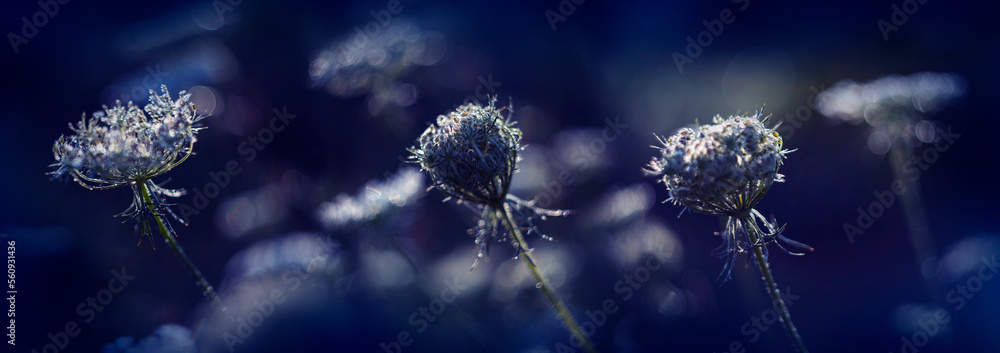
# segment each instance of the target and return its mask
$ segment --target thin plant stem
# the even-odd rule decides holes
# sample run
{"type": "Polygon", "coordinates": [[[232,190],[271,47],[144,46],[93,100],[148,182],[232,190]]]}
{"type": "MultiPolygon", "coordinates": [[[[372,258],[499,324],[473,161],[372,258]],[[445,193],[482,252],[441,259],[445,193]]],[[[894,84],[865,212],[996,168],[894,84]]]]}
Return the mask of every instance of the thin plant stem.
{"type": "Polygon", "coordinates": [[[896,180],[900,181],[905,189],[899,196],[903,209],[908,229],[909,238],[916,258],[917,268],[923,275],[923,267],[926,261],[934,256],[935,250],[933,238],[927,221],[928,217],[920,192],[920,185],[905,174],[904,167],[905,163],[913,157],[913,148],[896,138],[890,148],[892,169],[896,180]]]}
{"type": "Polygon", "coordinates": [[[530,271],[535,280],[555,311],[566,326],[570,333],[580,341],[584,349],[588,352],[593,353],[597,352],[592,343],[582,332],[579,325],[564,303],[555,292],[550,284],[535,263],[534,257],[519,229],[511,220],[509,216],[510,210],[506,202],[504,202],[502,207],[496,207],[502,218],[506,226],[511,232],[520,254],[518,256],[530,271]]]}
{"type": "MultiPolygon", "coordinates": [[[[763,251],[763,246],[752,246],[752,251],[761,273],[774,307],[778,314],[786,333],[792,341],[797,350],[801,353],[809,353],[806,348],[791,319],[789,310],[781,297],[763,251]]],[[[747,228],[749,239],[751,244],[757,244],[760,238],[762,233],[754,221],[752,216],[745,216],[743,219],[744,227],[747,228]]]]}
{"type": "Polygon", "coordinates": [[[177,242],[172,228],[167,223],[162,212],[158,210],[151,197],[148,186],[144,183],[138,183],[143,200],[156,222],[161,233],[177,257],[194,278],[198,286],[202,289],[203,295],[209,298],[212,306],[222,312],[228,319],[233,319],[227,307],[224,305],[214,289],[195,264],[191,260],[177,242]]]}

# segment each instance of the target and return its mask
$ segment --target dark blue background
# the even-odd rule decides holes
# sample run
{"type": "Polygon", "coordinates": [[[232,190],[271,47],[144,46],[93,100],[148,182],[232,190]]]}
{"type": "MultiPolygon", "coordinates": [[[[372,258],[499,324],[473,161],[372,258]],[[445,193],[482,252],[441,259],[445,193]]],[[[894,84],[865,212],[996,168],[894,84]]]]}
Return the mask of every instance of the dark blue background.
{"type": "MultiPolygon", "coordinates": [[[[125,267],[138,278],[64,350],[91,353],[120,336],[145,337],[162,324],[175,323],[196,329],[208,312],[199,294],[166,246],[137,246],[133,226],[111,216],[127,207],[127,190],[93,191],[47,177],[52,142],[80,117],[114,101],[109,86],[133,87],[149,66],[163,65],[172,92],[198,85],[212,87],[230,103],[222,116],[207,118],[193,157],[169,174],[171,187],[200,188],[230,160],[241,160],[243,171],[186,227],[177,225],[181,243],[212,283],[221,284],[229,257],[256,243],[300,231],[328,234],[343,246],[345,272],[352,275],[362,247],[351,232],[325,232],[314,216],[318,205],[341,193],[353,194],[368,181],[393,172],[426,125],[473,93],[482,75],[503,83],[496,92],[539,114],[517,115],[529,150],[553,148],[555,135],[568,130],[601,131],[606,118],[618,116],[631,127],[601,155],[608,164],[568,186],[552,206],[587,211],[610,189],[641,183],[653,185],[657,201],[667,198],[667,190],[639,171],[654,153],[652,133],[668,134],[695,121],[760,108],[780,121],[810,100],[810,87],[828,87],[842,79],[866,81],[885,75],[929,71],[958,73],[968,81],[968,94],[929,120],[962,136],[919,180],[938,255],[973,237],[992,247],[975,247],[988,257],[998,251],[998,121],[993,103],[999,94],[996,7],[985,2],[927,0],[886,42],[875,22],[889,18],[897,1],[752,2],[681,74],[671,58],[724,9],[736,9],[734,2],[673,3],[585,1],[552,30],[544,11],[558,11],[559,2],[469,2],[403,1],[402,18],[446,38],[449,51],[436,65],[415,67],[397,80],[416,86],[420,96],[389,118],[370,115],[366,96],[336,97],[314,86],[307,72],[314,54],[372,20],[369,12],[386,8],[384,1],[335,4],[242,1],[218,30],[193,27],[192,13],[211,12],[211,1],[160,3],[71,1],[16,53],[3,42],[0,105],[0,182],[6,202],[0,202],[0,231],[17,242],[17,346],[3,349],[23,353],[49,342],[45,335],[78,318],[75,306],[104,288],[112,269],[125,267]],[[225,236],[218,222],[221,203],[267,185],[279,185],[281,219],[239,236],[225,236]],[[274,107],[298,116],[251,162],[236,147],[266,124],[274,107]],[[727,76],[742,56],[768,52],[778,76],[727,76]],[[201,44],[223,51],[226,75],[201,70],[199,55],[181,56],[201,44]],[[744,78],[776,79],[776,87],[744,78]],[[155,44],[156,33],[174,36],[155,44]]],[[[771,264],[779,285],[797,295],[791,313],[807,345],[814,351],[900,351],[901,339],[914,333],[913,307],[943,308],[953,317],[921,352],[994,352],[1000,350],[1000,285],[990,280],[961,311],[945,301],[946,293],[974,274],[925,281],[914,261],[901,206],[895,205],[852,245],[841,229],[894,180],[887,156],[875,156],[867,147],[868,126],[837,124],[814,111],[783,143],[794,150],[782,170],[788,181],[774,186],[757,208],[789,225],[785,234],[817,249],[801,258],[772,251],[771,264]]],[[[739,339],[750,353],[792,351],[776,323],[754,344],[739,330],[743,324],[769,307],[756,271],[739,264],[734,281],[709,284],[711,296],[694,294],[688,278],[714,280],[723,262],[709,254],[718,244],[719,221],[698,213],[675,217],[681,208],[657,202],[647,216],[666,224],[683,243],[683,264],[659,273],[600,328],[594,338],[602,351],[720,352],[739,339]],[[663,313],[662,289],[690,290],[678,313],[663,313]]],[[[428,301],[414,285],[386,289],[311,290],[305,304],[282,307],[236,351],[376,351],[402,330],[413,331],[407,316],[428,301]]],[[[436,323],[404,351],[539,351],[568,336],[537,292],[528,290],[512,303],[499,303],[480,290],[457,302],[489,339],[475,340],[453,322],[436,323]]],[[[634,268],[616,266],[604,251],[612,231],[585,226],[581,214],[541,223],[558,242],[530,241],[541,251],[560,248],[568,251],[579,274],[559,289],[579,319],[609,298],[621,298],[612,288],[634,268]]],[[[464,232],[476,219],[466,208],[438,202],[443,194],[433,189],[421,201],[416,221],[396,236],[427,269],[456,250],[474,258],[473,242],[464,232]]],[[[40,10],[36,1],[6,1],[0,8],[0,32],[20,32],[21,19],[40,10]]],[[[509,247],[499,244],[482,272],[512,261],[509,247]]],[[[190,204],[190,193],[177,201],[190,204]]]]}

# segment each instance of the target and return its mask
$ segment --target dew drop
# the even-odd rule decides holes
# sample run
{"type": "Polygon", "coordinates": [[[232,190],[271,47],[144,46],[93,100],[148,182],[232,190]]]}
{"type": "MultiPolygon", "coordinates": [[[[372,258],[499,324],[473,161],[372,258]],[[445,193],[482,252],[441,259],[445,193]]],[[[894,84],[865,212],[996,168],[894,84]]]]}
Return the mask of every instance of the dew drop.
{"type": "Polygon", "coordinates": [[[537,289],[541,289],[542,288],[542,284],[541,282],[537,282],[535,285],[536,290],[537,289]]]}

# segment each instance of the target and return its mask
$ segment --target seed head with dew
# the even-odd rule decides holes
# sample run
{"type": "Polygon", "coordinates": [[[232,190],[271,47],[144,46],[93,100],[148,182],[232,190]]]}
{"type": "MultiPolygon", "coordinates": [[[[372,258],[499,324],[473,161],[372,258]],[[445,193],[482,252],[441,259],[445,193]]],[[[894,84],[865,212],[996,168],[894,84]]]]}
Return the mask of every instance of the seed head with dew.
{"type": "Polygon", "coordinates": [[[778,171],[789,151],[783,149],[781,136],[775,130],[764,125],[760,110],[752,115],[739,115],[726,118],[716,115],[711,124],[682,129],[668,138],[657,137],[663,146],[652,146],[662,152],[649,162],[645,174],[660,178],[670,192],[669,201],[699,213],[726,217],[726,226],[721,235],[723,243],[716,251],[716,255],[727,258],[720,277],[724,281],[730,279],[738,254],[751,254],[759,269],[786,333],[800,352],[807,351],[792,321],[787,307],[783,301],[767,262],[767,244],[773,243],[788,254],[803,255],[791,252],[784,245],[813,250],[808,246],[781,235],[784,226],[779,227],[773,217],[770,221],[754,208],[774,182],[783,182],[783,177],[778,171]]]}
{"type": "Polygon", "coordinates": [[[151,180],[179,165],[191,155],[202,116],[197,114],[195,106],[190,100],[190,94],[181,91],[177,100],[172,99],[165,84],[160,95],[151,90],[150,102],[142,109],[130,102],[124,107],[119,100],[113,108],[104,107],[103,111],[95,112],[88,120],[85,114],[75,126],[69,124],[75,135],[59,137],[52,148],[56,162],[50,166],[55,169],[49,173],[55,178],[68,177],[89,190],[108,189],[127,185],[133,189],[133,203],[128,209],[119,215],[133,219],[139,218],[142,234],[152,239],[148,220],[149,212],[165,212],[180,220],[164,203],[165,197],[178,197],[184,194],[184,190],[164,188],[151,180]],[[147,210],[139,186],[148,188],[154,210],[147,210]]]}
{"type": "Polygon", "coordinates": [[[52,147],[56,162],[50,166],[55,169],[49,174],[56,178],[68,177],[87,189],[99,190],[130,186],[133,198],[130,207],[118,215],[138,222],[141,245],[142,237],[147,237],[151,244],[154,224],[163,236],[165,241],[192,276],[206,297],[210,298],[213,306],[228,315],[228,311],[211,285],[176,241],[177,234],[166,218],[166,214],[183,223],[165,201],[165,197],[181,197],[185,192],[181,189],[166,189],[151,180],[182,164],[192,153],[200,121],[205,117],[198,114],[186,91],[181,91],[177,100],[172,99],[166,86],[161,84],[162,95],[150,90],[149,103],[142,110],[130,102],[124,107],[119,100],[113,108],[104,107],[103,111],[94,113],[88,120],[85,114],[76,126],[69,124],[75,135],[60,137],[52,147]]]}
{"type": "Polygon", "coordinates": [[[511,107],[496,107],[496,97],[492,97],[487,106],[471,103],[460,106],[446,115],[438,115],[436,124],[429,126],[420,137],[417,145],[409,149],[412,154],[410,158],[422,168],[431,178],[431,188],[436,188],[448,195],[444,201],[454,198],[459,202],[471,202],[482,211],[482,218],[470,233],[474,234],[480,249],[477,260],[487,255],[490,237],[503,241],[506,233],[497,234],[498,218],[496,213],[506,206],[512,210],[510,215],[518,226],[527,225],[529,233],[535,232],[544,239],[551,239],[538,231],[533,222],[537,217],[543,219],[547,216],[563,216],[572,212],[563,210],[550,210],[535,206],[534,201],[526,201],[508,193],[511,180],[516,170],[519,151],[524,148],[520,145],[521,132],[510,119],[511,107]]]}
{"type": "MultiPolygon", "coordinates": [[[[728,258],[722,274],[726,280],[730,277],[736,255],[774,240],[801,247],[808,247],[780,235],[781,228],[766,219],[753,207],[762,199],[773,183],[785,181],[778,171],[786,155],[792,151],[782,149],[782,139],[775,129],[767,128],[759,111],[754,115],[723,117],[716,115],[712,124],[680,129],[677,133],[667,138],[657,137],[663,146],[653,146],[660,151],[660,155],[652,158],[644,172],[648,175],[659,177],[670,193],[669,201],[693,211],[709,215],[724,216],[728,218],[726,230],[722,234],[724,242],[716,254],[728,258]],[[757,221],[763,222],[769,231],[765,238],[752,243],[743,227],[757,221]]],[[[782,243],[776,243],[784,250],[782,243]]]]}
{"type": "Polygon", "coordinates": [[[491,97],[488,105],[484,106],[477,103],[471,103],[460,106],[448,114],[438,116],[435,124],[428,127],[420,137],[416,146],[410,147],[411,159],[430,175],[431,188],[436,188],[448,195],[445,200],[455,198],[459,202],[469,202],[479,209],[481,216],[476,227],[470,230],[479,248],[478,254],[472,268],[487,255],[490,240],[502,241],[510,237],[520,259],[528,268],[540,289],[568,329],[587,351],[594,352],[593,346],[569,311],[535,263],[531,248],[527,244],[521,232],[535,233],[544,239],[552,240],[538,231],[533,222],[537,218],[543,219],[547,216],[564,216],[571,212],[564,210],[550,210],[535,206],[535,201],[526,201],[508,193],[510,184],[519,158],[521,132],[510,118],[513,107],[496,107],[496,97],[491,97]],[[500,223],[504,225],[505,231],[497,231],[500,223]]]}

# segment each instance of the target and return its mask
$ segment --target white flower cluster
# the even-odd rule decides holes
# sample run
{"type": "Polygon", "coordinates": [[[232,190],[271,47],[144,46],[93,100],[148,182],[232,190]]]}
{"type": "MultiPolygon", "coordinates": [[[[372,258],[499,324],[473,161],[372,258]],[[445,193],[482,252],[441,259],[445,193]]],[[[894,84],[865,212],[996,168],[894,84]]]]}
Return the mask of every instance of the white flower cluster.
{"type": "Polygon", "coordinates": [[[54,143],[53,150],[56,163],[51,166],[56,169],[50,173],[56,177],[67,175],[87,187],[94,187],[84,182],[95,183],[97,187],[111,187],[136,182],[144,182],[169,170],[181,163],[191,152],[199,128],[195,125],[202,117],[197,114],[194,104],[189,102],[190,95],[182,91],[178,100],[172,100],[166,86],[162,86],[162,94],[158,95],[151,90],[150,102],[141,110],[130,101],[126,107],[119,101],[113,109],[105,106],[103,111],[95,112],[89,120],[85,114],[77,126],[69,125],[76,134],[69,136],[62,136],[54,143]]]}
{"type": "Polygon", "coordinates": [[[820,93],[816,98],[817,108],[825,116],[854,123],[859,122],[863,119],[870,120],[873,113],[872,109],[887,108],[914,110],[923,113],[933,113],[943,108],[948,102],[965,94],[966,86],[964,79],[959,75],[929,72],[921,72],[906,76],[888,76],[864,83],[859,83],[849,80],[842,81],[820,93]]]}
{"type": "Polygon", "coordinates": [[[510,108],[496,108],[495,96],[486,107],[473,103],[463,105],[446,115],[438,116],[436,125],[429,126],[418,140],[419,145],[410,149],[412,156],[431,177],[433,185],[452,197],[493,206],[499,205],[506,197],[510,182],[515,171],[520,145],[521,132],[502,113],[510,108]]]}
{"type": "Polygon", "coordinates": [[[759,113],[751,116],[714,117],[712,125],[700,125],[696,129],[684,128],[668,138],[659,138],[664,147],[655,147],[661,151],[661,156],[652,158],[645,173],[661,177],[671,195],[670,200],[698,212],[715,215],[731,215],[748,212],[760,199],[774,181],[782,182],[782,175],[777,173],[785,153],[790,152],[782,149],[782,139],[776,131],[765,127],[759,113]]]}

